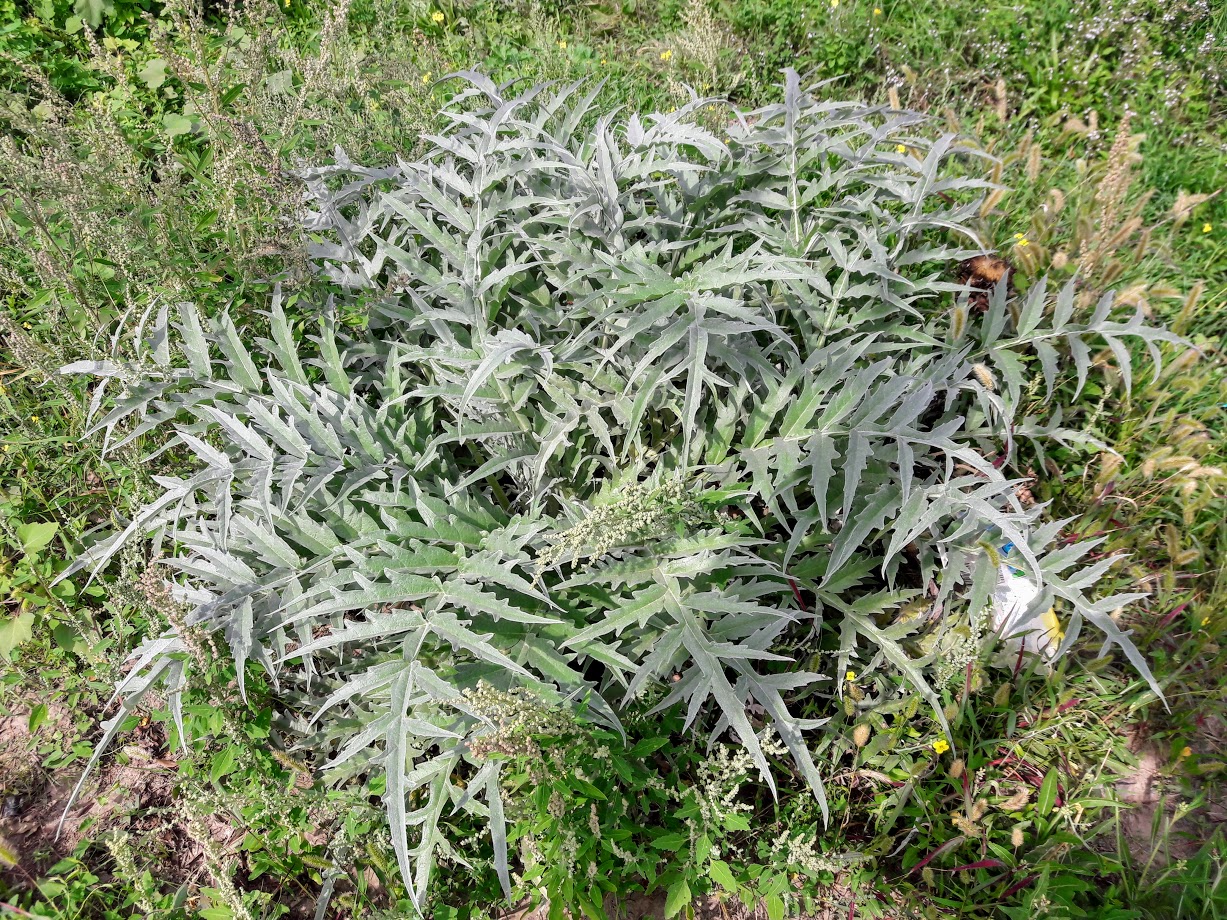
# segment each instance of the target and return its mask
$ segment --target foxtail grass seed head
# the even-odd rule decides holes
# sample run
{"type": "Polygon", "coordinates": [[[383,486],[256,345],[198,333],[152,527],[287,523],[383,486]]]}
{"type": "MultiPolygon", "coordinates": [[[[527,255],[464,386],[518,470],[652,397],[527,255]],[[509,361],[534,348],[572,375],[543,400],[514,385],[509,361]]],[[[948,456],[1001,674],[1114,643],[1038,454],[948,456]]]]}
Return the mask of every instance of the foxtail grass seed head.
{"type": "Polygon", "coordinates": [[[1000,805],[1001,810],[1009,812],[1018,811],[1025,807],[1030,799],[1030,791],[1025,787],[1020,787],[1017,791],[1000,805]]]}
{"type": "Polygon", "coordinates": [[[951,814],[951,821],[960,832],[967,837],[974,839],[980,837],[982,833],[982,829],[978,826],[977,822],[959,813],[951,814]]]}
{"type": "Polygon", "coordinates": [[[951,341],[957,343],[961,341],[967,328],[969,309],[968,305],[966,301],[959,301],[952,309],[951,314],[950,333],[951,341]]]}
{"type": "Polygon", "coordinates": [[[1104,451],[1099,456],[1099,471],[1096,477],[1096,481],[1100,483],[1105,484],[1113,479],[1116,475],[1125,459],[1118,453],[1104,451]]]}
{"type": "Polygon", "coordinates": [[[1028,153],[1026,169],[1026,175],[1028,180],[1033,183],[1038,180],[1042,162],[1042,150],[1038,144],[1033,144],[1028,153]]]}
{"type": "Polygon", "coordinates": [[[994,378],[989,368],[983,364],[975,364],[972,368],[973,375],[983,388],[990,392],[994,392],[996,387],[994,378]]]}
{"type": "Polygon", "coordinates": [[[1003,122],[1007,121],[1008,109],[1008,104],[1006,86],[1004,79],[999,78],[994,86],[995,110],[998,118],[1003,122]]]}
{"type": "MultiPolygon", "coordinates": [[[[1186,223],[1197,206],[1209,200],[1213,195],[1198,193],[1190,193],[1183,189],[1179,189],[1168,214],[1174,229],[1178,229],[1186,223]]],[[[1212,229],[1211,224],[1207,223],[1203,225],[1203,232],[1210,232],[1204,228],[1212,229]]]]}
{"type": "Polygon", "coordinates": [[[1181,335],[1185,334],[1196,313],[1199,302],[1205,288],[1205,282],[1199,280],[1193,284],[1184,300],[1180,312],[1172,324],[1173,331],[1181,335]]]}
{"type": "Polygon", "coordinates": [[[985,198],[980,206],[978,214],[982,218],[988,217],[1005,196],[1005,191],[1001,189],[993,189],[985,198]]]}

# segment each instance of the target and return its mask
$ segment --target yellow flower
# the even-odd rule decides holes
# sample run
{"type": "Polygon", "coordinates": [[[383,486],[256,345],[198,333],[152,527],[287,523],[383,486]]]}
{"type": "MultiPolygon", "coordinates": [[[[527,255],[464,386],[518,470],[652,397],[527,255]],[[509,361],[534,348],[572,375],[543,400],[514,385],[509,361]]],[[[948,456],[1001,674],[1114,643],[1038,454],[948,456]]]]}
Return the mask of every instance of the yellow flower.
{"type": "Polygon", "coordinates": [[[284,7],[288,9],[290,5],[290,0],[283,0],[283,3],[284,7]]]}
{"type": "Polygon", "coordinates": [[[602,58],[600,62],[601,65],[605,65],[608,63],[607,58],[602,58]]]}
{"type": "Polygon", "coordinates": [[[874,8],[873,13],[874,16],[878,16],[882,15],[883,12],[881,8],[874,8]]]}
{"type": "Polygon", "coordinates": [[[662,61],[668,62],[672,59],[673,55],[673,51],[670,49],[661,53],[660,57],[662,61]]]}
{"type": "Polygon", "coordinates": [[[907,147],[903,144],[899,144],[896,146],[896,150],[899,154],[903,154],[907,152],[907,147]]]}
{"type": "Polygon", "coordinates": [[[32,423],[38,423],[40,420],[39,416],[35,415],[31,415],[29,419],[32,423]]]}
{"type": "Polygon", "coordinates": [[[839,0],[830,0],[830,5],[832,9],[836,8],[839,4],[839,0]]]}
{"type": "Polygon", "coordinates": [[[564,40],[560,40],[557,44],[559,49],[566,50],[567,46],[567,42],[564,40]]]}
{"type": "Polygon", "coordinates": [[[945,739],[938,739],[933,745],[933,750],[939,755],[946,752],[951,748],[945,739]]]}
{"type": "Polygon", "coordinates": [[[1200,622],[1200,626],[1204,627],[1208,626],[1211,618],[1207,615],[1202,618],[1200,622]]]}
{"type": "Polygon", "coordinates": [[[1185,746],[1180,753],[1180,758],[1182,759],[1187,758],[1192,756],[1193,752],[1190,746],[1185,746]]]}
{"type": "Polygon", "coordinates": [[[10,452],[10,447],[7,443],[0,448],[1,449],[2,449],[4,453],[6,453],[10,452]]]}
{"type": "Polygon", "coordinates": [[[435,11],[431,17],[432,21],[437,24],[443,22],[445,18],[444,14],[440,11],[435,11]]]}
{"type": "Polygon", "coordinates": [[[1214,229],[1211,223],[1208,222],[1203,224],[1202,231],[1204,233],[1209,233],[1214,229]]]}
{"type": "Polygon", "coordinates": [[[1020,247],[1025,247],[1029,245],[1029,240],[1025,238],[1018,240],[1017,245],[1020,247]]]}
{"type": "Polygon", "coordinates": [[[422,84],[428,84],[431,80],[432,76],[432,72],[427,72],[422,75],[422,84]]]}
{"type": "Polygon", "coordinates": [[[851,670],[847,670],[845,677],[846,682],[854,682],[857,678],[857,674],[851,670]]]}

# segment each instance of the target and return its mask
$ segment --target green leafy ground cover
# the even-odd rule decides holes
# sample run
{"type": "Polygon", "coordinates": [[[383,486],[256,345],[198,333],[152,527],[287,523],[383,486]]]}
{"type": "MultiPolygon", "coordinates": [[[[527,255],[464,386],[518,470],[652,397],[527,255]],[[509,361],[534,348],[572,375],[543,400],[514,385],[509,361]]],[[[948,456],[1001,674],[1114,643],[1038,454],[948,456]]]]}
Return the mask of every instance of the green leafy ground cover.
{"type": "MultiPolygon", "coordinates": [[[[2,35],[4,240],[2,523],[3,780],[4,909],[44,916],[309,916],[328,894],[326,916],[412,913],[375,786],[330,788],[285,743],[266,683],[249,679],[243,701],[228,651],[200,635],[182,713],[188,750],[181,749],[167,702],[154,698],[129,715],[58,842],[50,834],[96,739],[126,653],[179,616],[136,547],[115,559],[100,579],[56,580],[96,525],[134,510],[158,492],[150,477],[191,469],[187,455],[166,454],[151,468],[139,444],[107,455],[85,434],[90,388],[55,368],[99,353],[98,335],[150,303],[191,300],[208,316],[228,309],[262,336],[274,280],[285,285],[287,326],[310,349],[322,284],[311,272],[299,232],[296,166],[328,161],[338,143],[357,164],[417,154],[451,90],[436,77],[479,64],[497,79],[603,79],[602,106],[666,114],[688,102],[687,86],[749,106],[778,101],[781,67],[833,79],[826,93],[924,110],[998,156],[1001,185],[974,217],[976,229],[1016,266],[1015,288],[1073,275],[1166,323],[1194,343],[1151,382],[1141,352],[1131,394],[1118,387],[1119,359],[1107,350],[1064,423],[1110,443],[1120,455],[1053,450],[1017,473],[1053,517],[1082,516],[1063,538],[1106,537],[1097,553],[1130,552],[1097,590],[1147,595],[1118,615],[1150,662],[1168,708],[1126,663],[1079,646],[1048,676],[1042,667],[991,671],[942,699],[953,746],[914,696],[894,699],[898,677],[850,675],[823,754],[829,825],[799,775],[772,794],[739,746],[707,746],[680,731],[684,711],[664,719],[626,712],[627,745],[512,696],[498,703],[533,727],[504,768],[511,852],[536,852],[536,870],[515,878],[518,897],[546,888],[583,910],[571,866],[621,894],[651,894],[658,909],[852,915],[1220,917],[1224,910],[1222,818],[1224,562],[1222,480],[1224,233],[1223,181],[1221,8],[1201,4],[1055,3],[1023,8],[967,3],[862,4],[633,5],[360,5],[341,11],[291,4],[198,11],[122,4],[12,6],[2,35]]],[[[427,910],[440,917],[498,910],[502,897],[485,826],[461,810],[445,820],[458,849],[432,883],[427,910]]],[[[357,331],[365,321],[357,308],[338,319],[357,331]]]]}

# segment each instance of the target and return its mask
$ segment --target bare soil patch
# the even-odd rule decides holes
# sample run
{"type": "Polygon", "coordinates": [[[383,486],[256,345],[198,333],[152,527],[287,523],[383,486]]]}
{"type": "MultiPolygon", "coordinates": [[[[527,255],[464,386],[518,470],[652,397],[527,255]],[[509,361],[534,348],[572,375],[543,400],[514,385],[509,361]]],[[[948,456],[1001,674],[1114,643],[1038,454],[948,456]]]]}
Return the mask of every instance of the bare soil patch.
{"type": "Polygon", "coordinates": [[[124,749],[126,764],[112,757],[100,764],[76,803],[65,813],[74,787],[79,780],[83,766],[54,773],[44,770],[38,748],[40,738],[49,736],[71,724],[67,708],[50,703],[46,720],[33,735],[28,729],[28,712],[0,718],[0,831],[18,857],[18,877],[35,876],[74,850],[87,835],[96,840],[112,828],[134,829],[149,813],[171,805],[174,763],[159,758],[165,740],[158,731],[141,733],[124,749]]]}
{"type": "MultiPolygon", "coordinates": [[[[1199,789],[1206,794],[1205,802],[1177,820],[1177,811],[1188,802],[1187,794],[1166,768],[1168,755],[1139,732],[1135,732],[1130,744],[1139,759],[1136,768],[1116,784],[1117,795],[1130,807],[1121,811],[1121,831],[1134,863],[1161,867],[1173,861],[1191,859],[1217,830],[1227,826],[1227,800],[1221,787],[1199,789]]],[[[1214,714],[1203,719],[1201,730],[1190,746],[1189,757],[1218,758],[1227,746],[1227,722],[1214,714]]]]}

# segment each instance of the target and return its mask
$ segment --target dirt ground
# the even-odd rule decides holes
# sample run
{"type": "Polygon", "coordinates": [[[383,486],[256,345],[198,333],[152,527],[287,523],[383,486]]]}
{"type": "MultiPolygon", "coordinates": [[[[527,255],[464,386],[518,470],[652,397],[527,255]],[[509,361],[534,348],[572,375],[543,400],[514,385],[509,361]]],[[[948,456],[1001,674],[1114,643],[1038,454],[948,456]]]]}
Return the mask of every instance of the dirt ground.
{"type": "MultiPolygon", "coordinates": [[[[864,904],[858,906],[850,890],[838,884],[831,887],[825,901],[813,912],[802,915],[798,920],[845,920],[870,917],[886,920],[904,920],[912,915],[904,912],[900,906],[876,901],[868,912],[864,904]]],[[[760,904],[751,911],[736,898],[726,899],[706,896],[696,900],[693,906],[695,920],[767,920],[766,908],[760,904]]],[[[665,893],[650,896],[638,895],[620,901],[610,898],[603,907],[611,920],[664,920],[665,893]]],[[[500,920],[544,920],[548,915],[548,905],[533,909],[521,908],[498,915],[500,920]]]]}
{"type": "MultiPolygon", "coordinates": [[[[1217,829],[1227,827],[1227,799],[1220,790],[1200,790],[1208,794],[1205,803],[1177,820],[1177,811],[1187,799],[1178,782],[1174,781],[1165,769],[1168,759],[1167,754],[1137,731],[1129,743],[1139,761],[1132,773],[1115,785],[1119,799],[1131,807],[1121,810],[1121,830],[1134,861],[1143,865],[1152,861],[1157,868],[1172,861],[1192,858],[1217,829]]],[[[1191,755],[1215,756],[1227,747],[1227,721],[1217,714],[1211,714],[1202,720],[1201,731],[1190,746],[1191,755]]]]}
{"type": "MultiPolygon", "coordinates": [[[[70,854],[87,838],[99,847],[108,833],[117,829],[153,843],[157,853],[160,882],[174,884],[189,881],[201,870],[202,848],[186,831],[174,807],[175,761],[166,756],[166,738],[157,723],[138,728],[118,752],[124,756],[107,756],[98,766],[70,810],[64,813],[84,765],[52,775],[43,769],[38,743],[71,726],[70,713],[62,706],[49,703],[47,717],[34,736],[29,732],[27,712],[0,718],[0,835],[17,858],[17,865],[4,868],[4,881],[17,888],[27,885],[61,859],[70,854]]],[[[242,838],[242,833],[220,822],[209,830],[217,832],[223,845],[242,838]]]]}
{"type": "MultiPolygon", "coordinates": [[[[38,749],[41,742],[71,729],[70,713],[62,706],[49,707],[47,717],[34,736],[29,732],[27,712],[0,718],[0,837],[18,857],[18,865],[0,869],[2,881],[19,889],[28,885],[87,839],[102,849],[106,835],[113,830],[126,831],[158,854],[159,883],[172,887],[185,883],[209,884],[201,844],[191,836],[174,806],[176,763],[166,750],[166,737],[157,723],[132,733],[120,751],[126,757],[105,757],[66,816],[58,839],[55,831],[80,774],[79,770],[50,775],[43,769],[38,749]]],[[[747,909],[739,900],[704,897],[694,904],[697,920],[766,920],[765,908],[747,909]]],[[[651,896],[640,895],[606,905],[610,917],[628,920],[664,917],[664,893],[651,896]]],[[[829,890],[828,899],[806,920],[844,920],[866,916],[863,905],[859,910],[849,890],[837,884],[829,890]]],[[[245,832],[217,819],[207,828],[220,852],[233,852],[245,832]]],[[[507,920],[544,920],[548,908],[520,909],[501,915],[507,920]]],[[[893,920],[907,916],[890,904],[876,904],[869,915],[893,920]]],[[[292,916],[311,917],[313,904],[292,905],[292,916]]],[[[110,860],[101,852],[99,862],[106,864],[110,860]]]]}
{"type": "MultiPolygon", "coordinates": [[[[18,858],[15,866],[0,865],[0,880],[12,887],[24,888],[87,840],[100,849],[109,831],[124,831],[141,841],[141,850],[156,853],[160,885],[209,884],[203,844],[189,832],[175,802],[177,763],[168,751],[164,732],[158,723],[145,724],[127,736],[127,744],[101,762],[71,809],[64,813],[82,766],[52,775],[43,768],[39,747],[56,738],[72,737],[72,714],[62,705],[49,703],[46,718],[33,735],[29,730],[27,712],[0,717],[0,843],[18,858]],[[56,827],[65,815],[58,837],[56,827]]],[[[1121,810],[1121,831],[1135,863],[1161,866],[1173,860],[1191,858],[1218,827],[1227,826],[1227,800],[1214,797],[1173,824],[1184,795],[1165,767],[1165,753],[1138,733],[1130,741],[1139,761],[1134,771],[1116,784],[1117,796],[1130,807],[1121,810]]],[[[856,904],[851,891],[836,884],[829,890],[826,901],[804,920],[836,920],[869,916],[893,919],[909,916],[901,906],[887,903],[856,904]]],[[[694,905],[697,920],[767,920],[762,905],[750,911],[739,900],[704,897],[694,905]]],[[[633,897],[606,905],[609,916],[626,920],[664,917],[664,895],[633,897]]],[[[204,822],[216,852],[234,854],[245,832],[218,818],[204,822]]],[[[1227,723],[1211,715],[1197,744],[1209,753],[1223,748],[1227,723]]],[[[545,920],[546,908],[520,909],[503,914],[501,920],[545,920]]],[[[310,916],[310,905],[303,903],[291,912],[296,916],[310,916]]],[[[1112,835],[1103,836],[1102,845],[1113,846],[1112,835]]]]}

